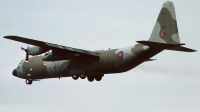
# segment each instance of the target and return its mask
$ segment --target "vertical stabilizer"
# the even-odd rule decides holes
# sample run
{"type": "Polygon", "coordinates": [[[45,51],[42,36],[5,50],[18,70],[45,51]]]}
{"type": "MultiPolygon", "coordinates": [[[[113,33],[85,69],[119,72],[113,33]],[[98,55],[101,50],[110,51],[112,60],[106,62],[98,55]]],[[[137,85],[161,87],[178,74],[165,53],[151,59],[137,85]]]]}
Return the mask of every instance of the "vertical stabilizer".
{"type": "Polygon", "coordinates": [[[155,25],[151,35],[149,41],[154,42],[169,44],[180,44],[178,29],[177,24],[175,10],[174,6],[172,2],[167,1],[167,2],[164,3],[158,17],[155,25]]]}

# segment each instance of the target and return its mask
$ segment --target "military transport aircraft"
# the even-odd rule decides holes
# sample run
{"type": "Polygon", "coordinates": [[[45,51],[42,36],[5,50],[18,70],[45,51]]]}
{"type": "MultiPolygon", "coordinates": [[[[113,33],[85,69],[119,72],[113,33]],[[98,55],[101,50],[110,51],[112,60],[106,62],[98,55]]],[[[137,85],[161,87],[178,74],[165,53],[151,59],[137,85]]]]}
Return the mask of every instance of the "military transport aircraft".
{"type": "Polygon", "coordinates": [[[149,41],[137,41],[138,44],[123,48],[116,49],[102,50],[91,51],[74,48],[36,40],[26,38],[17,36],[5,36],[4,38],[28,44],[35,45],[32,47],[22,48],[26,53],[26,58],[20,62],[17,68],[13,70],[12,74],[15,76],[26,80],[26,84],[30,85],[33,81],[37,81],[43,79],[50,78],[71,77],[76,81],[79,77],[84,80],[87,76],[88,81],[92,82],[93,80],[100,81],[104,75],[104,74],[119,73],[125,72],[137,66],[146,61],[153,61],[152,57],[157,54],[165,50],[170,50],[188,52],[194,52],[195,50],[184,47],[181,45],[186,45],[180,43],[175,12],[174,6],[172,2],[167,1],[163,5],[158,17],[151,35],[149,41]],[[36,56],[42,54],[45,53],[43,56],[36,56]],[[29,55],[34,56],[29,59],[29,55]]]}

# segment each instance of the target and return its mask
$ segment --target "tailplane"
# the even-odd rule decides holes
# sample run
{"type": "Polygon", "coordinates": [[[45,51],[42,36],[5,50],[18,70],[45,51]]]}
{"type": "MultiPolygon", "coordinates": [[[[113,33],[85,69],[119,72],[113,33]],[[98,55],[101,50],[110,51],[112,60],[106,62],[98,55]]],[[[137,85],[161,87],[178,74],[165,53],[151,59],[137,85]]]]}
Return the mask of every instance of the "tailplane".
{"type": "Polygon", "coordinates": [[[146,41],[137,41],[138,43],[149,46],[154,49],[160,49],[171,50],[175,51],[190,52],[195,52],[197,51],[186,47],[180,46],[182,45],[186,45],[184,44],[165,44],[156,42],[146,41]]]}

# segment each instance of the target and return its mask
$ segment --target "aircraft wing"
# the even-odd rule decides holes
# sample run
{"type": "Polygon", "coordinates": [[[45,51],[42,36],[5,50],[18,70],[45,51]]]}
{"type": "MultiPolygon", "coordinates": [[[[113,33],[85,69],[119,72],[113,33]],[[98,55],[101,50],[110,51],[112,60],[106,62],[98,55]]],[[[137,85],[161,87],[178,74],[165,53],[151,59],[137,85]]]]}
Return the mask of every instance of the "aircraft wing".
{"type": "Polygon", "coordinates": [[[99,57],[97,53],[95,52],[90,51],[86,50],[85,50],[74,48],[69,47],[55,44],[41,41],[36,40],[32,39],[24,38],[25,37],[14,36],[10,35],[12,36],[6,36],[2,37],[4,38],[20,42],[36,46],[43,48],[46,48],[53,51],[54,52],[58,54],[67,54],[65,53],[74,54],[79,54],[80,56],[93,57],[97,58],[99,57]]]}

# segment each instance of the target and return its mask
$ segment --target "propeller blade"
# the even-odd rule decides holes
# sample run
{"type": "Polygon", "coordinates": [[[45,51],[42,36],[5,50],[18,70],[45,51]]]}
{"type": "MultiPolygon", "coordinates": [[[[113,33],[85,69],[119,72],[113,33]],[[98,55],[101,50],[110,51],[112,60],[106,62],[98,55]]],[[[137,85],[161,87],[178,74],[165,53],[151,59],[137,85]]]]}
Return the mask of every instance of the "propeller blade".
{"type": "Polygon", "coordinates": [[[26,53],[25,61],[28,62],[29,60],[29,53],[28,55],[29,46],[27,46],[27,49],[26,49],[22,47],[21,48],[22,51],[23,49],[26,53]]]}
{"type": "Polygon", "coordinates": [[[27,51],[26,54],[25,60],[28,61],[29,60],[29,56],[27,51]]]}
{"type": "Polygon", "coordinates": [[[21,50],[27,51],[26,50],[28,49],[26,49],[22,47],[21,46],[21,50]]]}

